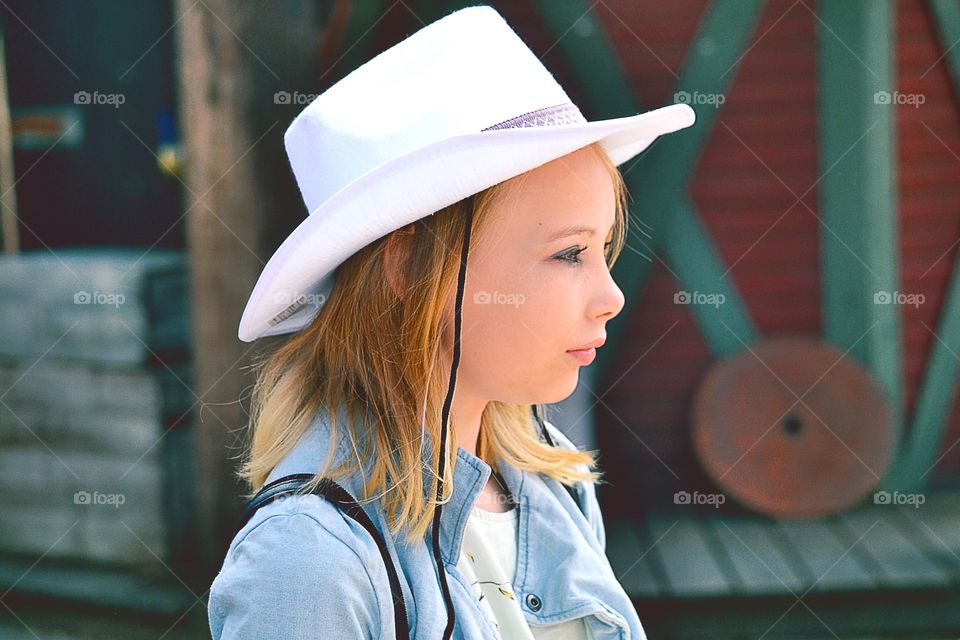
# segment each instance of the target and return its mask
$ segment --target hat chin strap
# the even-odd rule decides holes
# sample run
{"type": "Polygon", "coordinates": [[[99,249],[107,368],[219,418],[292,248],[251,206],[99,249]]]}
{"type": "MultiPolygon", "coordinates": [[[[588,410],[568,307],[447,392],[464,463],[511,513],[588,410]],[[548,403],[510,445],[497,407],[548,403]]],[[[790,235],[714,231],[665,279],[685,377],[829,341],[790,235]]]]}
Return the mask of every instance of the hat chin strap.
{"type": "Polygon", "coordinates": [[[474,205],[473,196],[470,195],[461,254],[455,306],[453,356],[447,394],[442,410],[442,427],[440,435],[440,446],[438,472],[439,476],[436,499],[435,513],[432,526],[432,546],[447,614],[447,622],[442,639],[447,640],[451,637],[455,623],[455,613],[440,550],[440,524],[443,505],[439,503],[442,498],[446,459],[446,436],[449,429],[449,419],[459,363],[461,346],[462,304],[465,283],[468,252],[472,226],[474,205]]]}

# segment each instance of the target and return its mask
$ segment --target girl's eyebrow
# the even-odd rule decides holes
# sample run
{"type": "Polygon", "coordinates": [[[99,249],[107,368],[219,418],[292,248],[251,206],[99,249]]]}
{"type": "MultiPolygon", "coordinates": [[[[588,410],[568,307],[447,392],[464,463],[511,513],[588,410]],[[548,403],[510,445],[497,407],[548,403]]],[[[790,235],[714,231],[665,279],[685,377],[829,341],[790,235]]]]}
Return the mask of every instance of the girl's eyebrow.
{"type": "MultiPolygon", "coordinates": [[[[596,230],[593,228],[580,225],[570,225],[559,230],[547,238],[547,242],[551,242],[563,238],[571,236],[586,236],[591,237],[596,235],[596,230]]],[[[612,232],[613,227],[611,227],[612,232]]]]}

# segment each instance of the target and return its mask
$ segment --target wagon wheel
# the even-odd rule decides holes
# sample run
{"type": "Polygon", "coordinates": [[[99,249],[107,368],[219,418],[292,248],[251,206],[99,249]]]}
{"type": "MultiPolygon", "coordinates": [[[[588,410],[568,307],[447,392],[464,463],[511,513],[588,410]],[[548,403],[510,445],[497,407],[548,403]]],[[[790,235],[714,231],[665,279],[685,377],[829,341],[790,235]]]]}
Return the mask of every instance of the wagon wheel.
{"type": "Polygon", "coordinates": [[[818,517],[853,506],[871,492],[885,474],[895,453],[895,438],[889,408],[882,389],[862,367],[835,348],[813,338],[770,338],[719,362],[709,370],[695,396],[693,416],[693,449],[710,478],[729,496],[755,511],[778,517],[818,517]]]}

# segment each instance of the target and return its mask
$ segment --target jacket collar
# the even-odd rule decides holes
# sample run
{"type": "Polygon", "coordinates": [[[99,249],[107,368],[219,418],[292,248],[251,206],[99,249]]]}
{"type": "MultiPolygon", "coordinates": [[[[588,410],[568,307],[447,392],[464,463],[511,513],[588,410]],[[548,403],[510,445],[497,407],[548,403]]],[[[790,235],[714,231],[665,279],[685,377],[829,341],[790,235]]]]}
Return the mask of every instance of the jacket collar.
{"type": "MultiPolygon", "coordinates": [[[[450,500],[443,505],[440,528],[440,547],[443,560],[449,564],[455,563],[459,557],[465,527],[472,508],[491,474],[491,466],[479,458],[458,446],[453,481],[454,489],[450,500]]],[[[331,437],[328,413],[320,409],[298,442],[268,476],[267,483],[289,474],[318,472],[330,446],[331,437]]],[[[523,487],[523,475],[521,471],[501,462],[498,466],[508,489],[519,502],[523,487]]],[[[425,431],[421,431],[424,444],[421,457],[425,497],[428,493],[432,474],[431,437],[425,431]]],[[[333,464],[337,465],[346,460],[357,456],[345,430],[340,427],[333,464]]],[[[338,482],[356,499],[362,494],[363,476],[358,470],[338,482]]],[[[387,528],[384,515],[380,511],[377,501],[361,505],[385,536],[387,528]]],[[[338,415],[338,424],[345,424],[346,417],[343,408],[338,415]]],[[[427,544],[433,532],[429,529],[426,534],[427,544]]]]}

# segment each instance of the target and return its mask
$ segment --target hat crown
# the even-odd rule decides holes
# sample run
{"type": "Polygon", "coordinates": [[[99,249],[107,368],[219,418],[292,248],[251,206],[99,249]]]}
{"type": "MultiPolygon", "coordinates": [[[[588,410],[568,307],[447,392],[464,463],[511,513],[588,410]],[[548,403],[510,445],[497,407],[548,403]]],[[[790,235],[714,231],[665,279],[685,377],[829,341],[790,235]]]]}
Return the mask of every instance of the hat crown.
{"type": "Polygon", "coordinates": [[[572,102],[558,82],[497,11],[485,5],[458,10],[428,25],[354,70],[313,100],[293,121],[284,135],[286,151],[308,212],[312,213],[339,190],[383,163],[428,145],[458,135],[473,134],[523,114],[572,102]]]}

